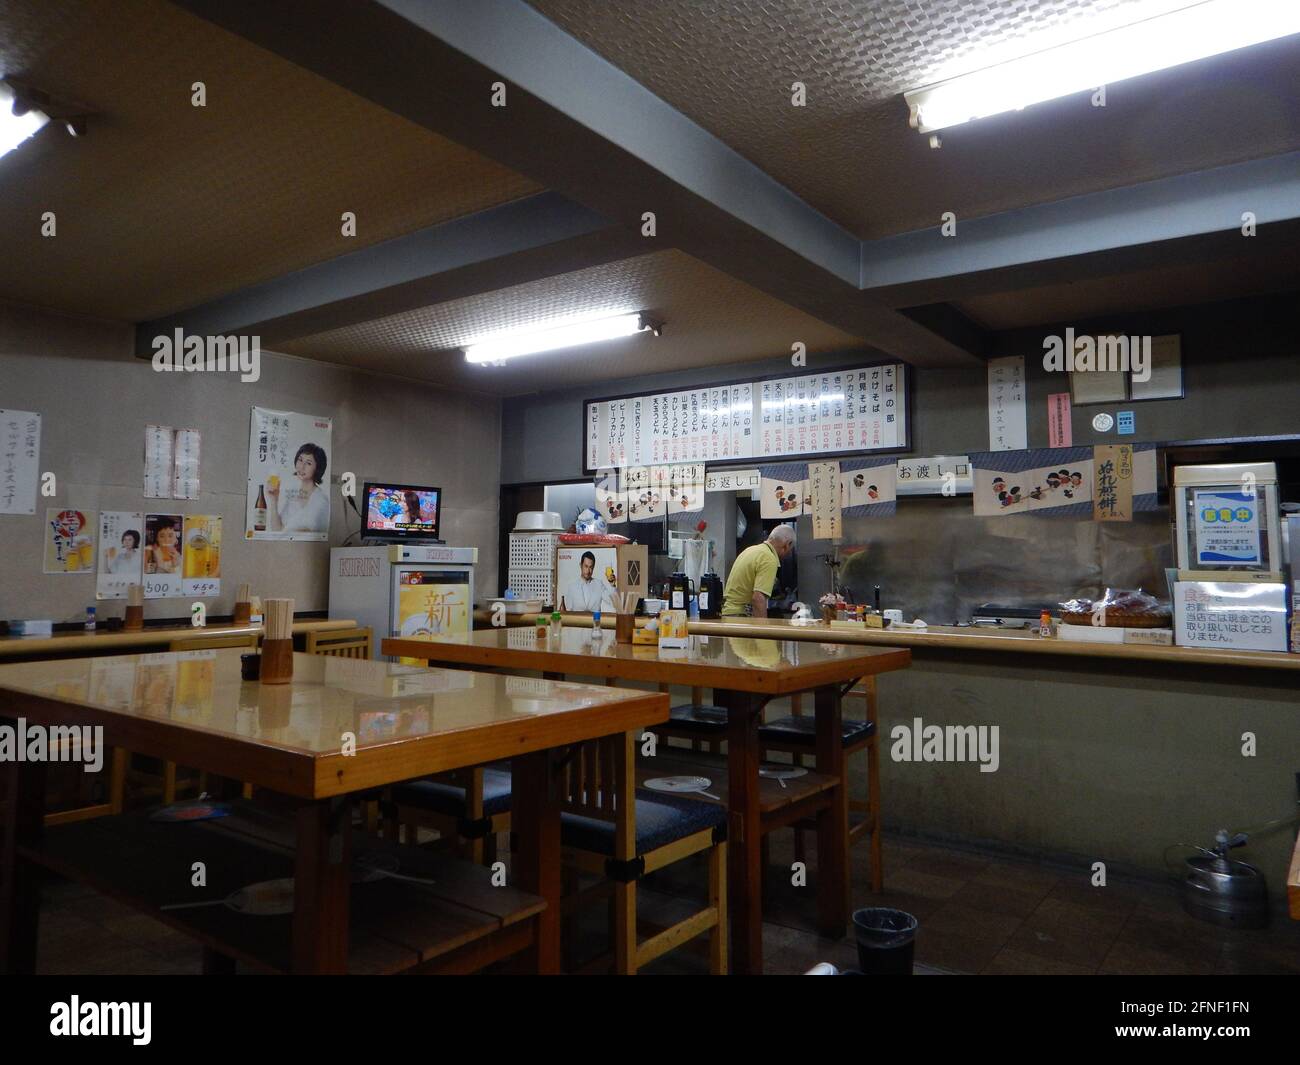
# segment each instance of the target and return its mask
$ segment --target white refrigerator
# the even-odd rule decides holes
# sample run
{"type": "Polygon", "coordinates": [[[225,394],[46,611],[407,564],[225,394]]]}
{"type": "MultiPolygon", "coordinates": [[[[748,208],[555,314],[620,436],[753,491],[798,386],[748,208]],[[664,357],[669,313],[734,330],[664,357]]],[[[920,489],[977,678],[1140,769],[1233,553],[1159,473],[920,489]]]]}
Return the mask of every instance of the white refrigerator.
{"type": "Polygon", "coordinates": [[[474,571],[478,548],[397,544],[389,546],[340,547],[331,549],[329,607],[331,617],[354,618],[359,625],[372,628],[372,657],[379,659],[381,641],[387,637],[469,633],[473,624],[474,571]]]}

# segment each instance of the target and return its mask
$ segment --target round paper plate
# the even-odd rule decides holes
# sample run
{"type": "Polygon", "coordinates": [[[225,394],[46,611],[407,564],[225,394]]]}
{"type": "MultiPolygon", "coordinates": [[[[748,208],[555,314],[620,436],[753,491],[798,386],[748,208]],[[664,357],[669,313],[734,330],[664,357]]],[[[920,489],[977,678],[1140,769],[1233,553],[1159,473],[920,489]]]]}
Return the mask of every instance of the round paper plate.
{"type": "Polygon", "coordinates": [[[782,766],[759,766],[759,776],[782,780],[793,779],[807,774],[808,770],[804,767],[782,766]]]}
{"type": "Polygon", "coordinates": [[[652,790],[664,792],[697,792],[702,791],[710,787],[712,782],[709,778],[698,776],[683,775],[649,779],[645,781],[643,786],[652,790]]]}

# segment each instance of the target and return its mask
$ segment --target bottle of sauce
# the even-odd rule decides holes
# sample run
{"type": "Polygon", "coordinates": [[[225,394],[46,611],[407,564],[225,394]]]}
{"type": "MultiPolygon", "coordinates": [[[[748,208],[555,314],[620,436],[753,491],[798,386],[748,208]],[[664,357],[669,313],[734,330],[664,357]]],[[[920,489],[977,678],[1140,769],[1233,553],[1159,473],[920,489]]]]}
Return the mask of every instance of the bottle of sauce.
{"type": "Polygon", "coordinates": [[[263,490],[264,486],[259,484],[259,490],[255,504],[254,521],[254,531],[265,531],[267,527],[267,501],[263,490]]]}
{"type": "Polygon", "coordinates": [[[1050,638],[1052,634],[1050,611],[1046,610],[1042,610],[1040,614],[1039,625],[1039,636],[1043,638],[1050,638]]]}

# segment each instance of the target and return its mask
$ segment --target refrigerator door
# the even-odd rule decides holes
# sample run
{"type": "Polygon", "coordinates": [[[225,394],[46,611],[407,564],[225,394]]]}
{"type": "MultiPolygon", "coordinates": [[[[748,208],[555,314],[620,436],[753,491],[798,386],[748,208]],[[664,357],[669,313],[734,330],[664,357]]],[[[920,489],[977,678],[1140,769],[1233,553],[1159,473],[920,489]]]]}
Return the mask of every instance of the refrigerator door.
{"type": "Polygon", "coordinates": [[[392,635],[405,637],[432,635],[467,634],[471,631],[473,599],[472,569],[401,564],[393,564],[392,569],[392,614],[390,630],[392,635]]]}

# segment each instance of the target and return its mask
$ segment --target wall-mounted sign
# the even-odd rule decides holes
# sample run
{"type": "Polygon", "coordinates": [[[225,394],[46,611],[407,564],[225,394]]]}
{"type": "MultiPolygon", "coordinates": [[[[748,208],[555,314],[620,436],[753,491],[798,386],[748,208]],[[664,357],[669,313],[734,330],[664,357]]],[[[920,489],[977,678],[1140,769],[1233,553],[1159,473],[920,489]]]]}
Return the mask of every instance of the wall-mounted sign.
{"type": "Polygon", "coordinates": [[[1261,565],[1259,498],[1256,492],[1209,490],[1195,490],[1193,494],[1196,552],[1195,566],[1261,565]]]}
{"type": "Polygon", "coordinates": [[[1025,360],[1021,355],[988,360],[989,450],[994,451],[1026,449],[1027,443],[1025,360]]]}
{"type": "Polygon", "coordinates": [[[964,456],[953,456],[909,457],[896,462],[896,490],[898,495],[910,495],[971,494],[973,487],[970,459],[964,456]]]}
{"type": "Polygon", "coordinates": [[[1134,480],[1133,450],[1131,445],[1100,445],[1094,448],[1094,501],[1093,516],[1095,521],[1132,521],[1134,480]]]}
{"type": "Polygon", "coordinates": [[[759,488],[761,476],[757,468],[751,469],[711,469],[707,471],[705,482],[705,492],[732,491],[751,491],[759,488]]]}
{"type": "Polygon", "coordinates": [[[886,364],[682,390],[674,392],[586,401],[584,405],[584,472],[591,474],[602,468],[648,466],[678,463],[819,456],[908,448],[907,390],[906,369],[902,363],[886,364]]]}

